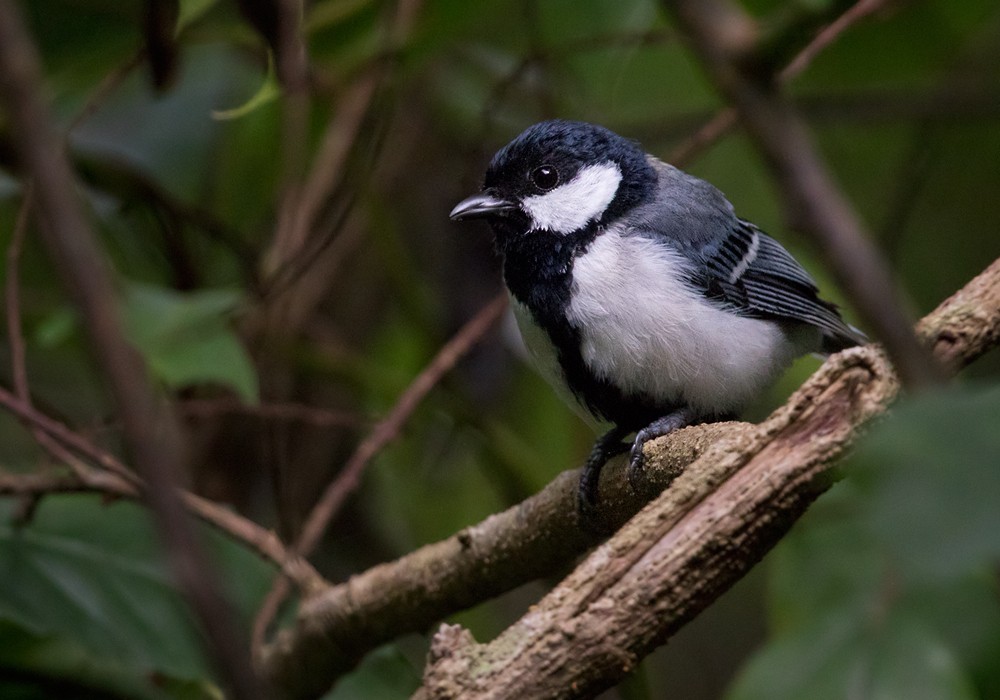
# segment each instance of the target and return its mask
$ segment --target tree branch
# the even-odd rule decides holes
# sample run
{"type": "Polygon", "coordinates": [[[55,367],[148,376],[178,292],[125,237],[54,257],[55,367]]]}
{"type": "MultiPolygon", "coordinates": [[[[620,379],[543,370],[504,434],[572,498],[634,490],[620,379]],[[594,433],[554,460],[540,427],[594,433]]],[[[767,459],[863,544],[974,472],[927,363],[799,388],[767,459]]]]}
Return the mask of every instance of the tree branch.
{"type": "Polygon", "coordinates": [[[28,183],[24,188],[23,198],[18,213],[10,243],[7,250],[5,292],[5,307],[7,322],[7,332],[11,358],[11,370],[14,388],[18,397],[29,404],[31,400],[26,365],[25,342],[22,327],[20,295],[20,261],[32,205],[32,187],[28,183]]]}
{"type": "Polygon", "coordinates": [[[811,478],[843,450],[859,423],[883,410],[896,391],[888,364],[873,349],[845,353],[825,367],[777,413],[739,440],[723,440],[691,466],[661,496],[588,557],[570,576],[492,643],[478,646],[469,635],[447,627],[433,639],[422,697],[446,698],[527,697],[591,697],[632,671],[642,658],[712,601],[761,558],[768,542],[775,542],[820,491],[811,478]]]}
{"type": "MultiPolygon", "coordinates": [[[[39,497],[50,491],[54,493],[68,491],[99,492],[118,497],[141,499],[142,482],[131,469],[111,454],[62,423],[39,411],[28,402],[0,387],[0,406],[18,418],[31,429],[43,448],[50,452],[54,458],[71,466],[74,472],[73,477],[57,475],[51,477],[22,474],[10,474],[0,484],[0,495],[7,494],[39,497]],[[46,489],[45,484],[52,484],[52,489],[46,489]]],[[[303,591],[315,591],[324,586],[324,579],[308,562],[288,550],[273,531],[264,528],[220,504],[187,491],[180,491],[180,498],[185,507],[199,519],[254,551],[273,564],[303,591]]]]}
{"type": "MultiPolygon", "coordinates": [[[[720,440],[687,468],[670,487],[593,553],[547,596],[493,642],[479,645],[460,627],[445,625],[433,640],[423,686],[415,698],[591,697],[621,680],[647,655],[715,600],[768,552],[832,481],[827,471],[872,418],[884,412],[898,393],[898,381],[884,352],[875,345],[848,350],[833,357],[772,416],[745,434],[720,440]]],[[[957,369],[1000,342],[1000,264],[999,260],[920,323],[919,332],[940,360],[957,369]]]]}
{"type": "MultiPolygon", "coordinates": [[[[556,573],[600,539],[580,528],[573,508],[578,471],[564,472],[539,493],[515,507],[395,561],[377,566],[304,601],[293,627],[282,631],[259,656],[262,671],[282,692],[295,697],[314,697],[375,647],[402,633],[421,631],[436,620],[535,579],[556,573]]],[[[878,349],[871,347],[837,356],[764,424],[724,423],[695,426],[654,442],[647,450],[650,480],[657,489],[671,484],[663,496],[676,511],[657,510],[671,522],[703,501],[741,465],[754,464],[756,470],[776,469],[753,488],[770,487],[788,524],[809,502],[797,489],[812,499],[822,488],[810,476],[821,473],[851,441],[860,425],[883,410],[895,392],[895,381],[878,349]],[[785,467],[793,477],[789,485],[782,481],[785,467]]],[[[918,329],[939,360],[956,370],[1000,343],[1000,259],[920,322],[918,329]]],[[[610,463],[601,478],[602,516],[610,528],[623,523],[643,506],[643,501],[626,488],[621,460],[610,463]]],[[[429,687],[437,688],[439,679],[461,673],[453,668],[436,670],[443,658],[436,656],[429,672],[429,687]]],[[[722,590],[705,588],[700,604],[704,607],[722,590]]],[[[715,519],[726,510],[699,509],[700,517],[715,519]]],[[[759,538],[778,538],[780,530],[760,531],[759,538]]],[[[760,518],[777,522],[755,511],[744,526],[760,518]]],[[[674,619],[674,631],[687,617],[674,619]]],[[[644,592],[637,600],[651,600],[644,592]]],[[[764,549],[752,551],[759,558],[764,549]]]]}
{"type": "MultiPolygon", "coordinates": [[[[580,470],[565,471],[538,493],[515,506],[442,541],[421,548],[397,560],[373,568],[304,601],[294,628],[282,631],[258,658],[273,684],[295,696],[309,697],[321,694],[334,679],[351,669],[367,652],[401,634],[423,631],[446,615],[471,606],[533,580],[552,574],[601,541],[602,536],[578,523],[575,500],[580,470]]],[[[690,427],[677,434],[683,436],[647,458],[645,472],[652,490],[660,490],[718,439],[741,434],[752,426],[742,423],[717,423],[690,427]]],[[[615,459],[602,470],[599,515],[607,529],[619,527],[643,507],[645,500],[627,488],[624,459],[615,459]]]]}
{"type": "MultiPolygon", "coordinates": [[[[278,567],[286,577],[307,593],[322,590],[329,586],[307,561],[288,552],[275,533],[264,528],[219,504],[189,492],[181,492],[180,497],[186,508],[197,517],[278,567]]],[[[0,473],[0,494],[36,498],[57,493],[92,493],[133,500],[142,500],[142,494],[137,485],[114,473],[90,468],[74,470],[74,474],[44,473],[0,473]]],[[[58,452],[53,452],[57,459],[66,459],[58,452]]],[[[58,442],[46,434],[56,445],[65,450],[58,442]]]]}
{"type": "MultiPolygon", "coordinates": [[[[31,411],[32,402],[26,362],[26,345],[23,333],[21,310],[20,261],[32,206],[32,188],[30,184],[24,186],[24,194],[7,253],[5,292],[5,307],[7,319],[7,335],[10,348],[12,378],[16,396],[9,396],[11,402],[19,402],[31,411]]],[[[22,416],[22,421],[28,428],[37,444],[56,459],[65,464],[82,480],[92,469],[64,445],[29,419],[22,416]]],[[[26,515],[31,514],[42,494],[23,494],[29,500],[24,511],[26,515]]]]}

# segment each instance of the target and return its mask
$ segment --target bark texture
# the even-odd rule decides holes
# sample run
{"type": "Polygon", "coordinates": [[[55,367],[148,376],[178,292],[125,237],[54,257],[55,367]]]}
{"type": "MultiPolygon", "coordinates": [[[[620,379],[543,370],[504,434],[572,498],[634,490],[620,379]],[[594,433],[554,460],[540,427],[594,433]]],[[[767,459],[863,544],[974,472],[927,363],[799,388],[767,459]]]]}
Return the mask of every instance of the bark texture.
{"type": "MultiPolygon", "coordinates": [[[[870,420],[884,412],[900,389],[884,353],[876,345],[847,351],[832,358],[776,412],[762,424],[722,423],[689,428],[647,445],[647,465],[655,490],[670,486],[641,512],[643,500],[626,489],[620,460],[609,465],[600,486],[608,529],[625,525],[519,621],[490,644],[477,644],[465,630],[447,626],[435,637],[420,698],[585,697],[616,683],[642,658],[713,601],[761,558],[829,483],[828,470],[870,420]]],[[[580,529],[573,505],[578,471],[562,474],[537,495],[449,538],[372,569],[304,600],[294,625],[280,633],[257,659],[268,679],[289,696],[317,696],[372,648],[404,633],[424,630],[441,618],[534,579],[557,573],[603,537],[580,529]]],[[[921,321],[917,331],[936,357],[956,371],[1000,342],[1000,259],[921,321]]]]}
{"type": "MultiPolygon", "coordinates": [[[[828,470],[870,420],[884,412],[899,392],[899,382],[883,351],[875,345],[843,352],[835,356],[766,421],[740,436],[722,440],[705,451],[670,487],[595,551],[537,605],[490,644],[477,644],[467,631],[446,625],[434,638],[419,698],[560,698],[589,697],[621,680],[636,664],[743,576],[780,538],[830,482],[828,470]]],[[[956,370],[1000,342],[1000,260],[922,320],[917,331],[938,358],[956,370]]]]}

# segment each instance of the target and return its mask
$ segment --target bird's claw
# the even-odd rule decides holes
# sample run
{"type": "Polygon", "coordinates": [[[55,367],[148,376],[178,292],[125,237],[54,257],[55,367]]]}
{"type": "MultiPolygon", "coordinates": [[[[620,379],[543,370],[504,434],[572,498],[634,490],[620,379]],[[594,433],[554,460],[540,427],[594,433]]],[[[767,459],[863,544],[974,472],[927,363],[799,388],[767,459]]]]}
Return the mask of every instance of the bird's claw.
{"type": "Polygon", "coordinates": [[[629,463],[627,470],[627,476],[628,482],[633,492],[640,495],[644,494],[647,488],[648,483],[644,469],[644,454],[643,449],[645,442],[637,437],[630,451],[629,463]]]}
{"type": "Polygon", "coordinates": [[[607,528],[601,521],[598,511],[600,474],[603,467],[609,458],[626,450],[628,446],[620,441],[626,432],[622,428],[616,427],[597,440],[582,470],[577,493],[577,510],[580,521],[584,529],[603,534],[607,528]]]}

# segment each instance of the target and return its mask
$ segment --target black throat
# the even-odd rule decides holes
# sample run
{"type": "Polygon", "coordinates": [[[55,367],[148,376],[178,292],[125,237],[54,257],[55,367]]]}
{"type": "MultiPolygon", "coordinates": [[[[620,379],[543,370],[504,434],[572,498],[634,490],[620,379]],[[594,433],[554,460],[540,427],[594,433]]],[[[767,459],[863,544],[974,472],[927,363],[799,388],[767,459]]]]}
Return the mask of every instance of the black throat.
{"type": "Polygon", "coordinates": [[[537,323],[548,331],[551,324],[565,323],[566,309],[569,303],[574,259],[584,252],[597,235],[596,225],[574,234],[563,235],[548,231],[526,231],[515,232],[503,224],[494,226],[498,250],[503,258],[503,271],[505,283],[516,299],[530,309],[537,323]]]}

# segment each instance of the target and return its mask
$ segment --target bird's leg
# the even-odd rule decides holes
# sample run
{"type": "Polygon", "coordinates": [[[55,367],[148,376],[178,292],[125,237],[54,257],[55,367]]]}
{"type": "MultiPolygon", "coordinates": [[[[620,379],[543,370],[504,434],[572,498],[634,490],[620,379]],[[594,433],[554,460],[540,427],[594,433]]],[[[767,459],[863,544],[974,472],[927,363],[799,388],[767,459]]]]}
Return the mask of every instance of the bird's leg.
{"type": "Polygon", "coordinates": [[[659,437],[667,435],[675,431],[692,424],[696,419],[696,413],[691,408],[681,408],[652,422],[644,428],[638,431],[630,451],[630,458],[627,475],[629,483],[634,492],[641,494],[644,490],[645,480],[643,469],[644,454],[643,449],[646,442],[659,437]]]}
{"type": "Polygon", "coordinates": [[[597,504],[599,479],[602,468],[610,458],[629,449],[629,445],[621,441],[631,430],[616,426],[599,438],[595,443],[587,460],[582,469],[579,483],[577,500],[578,510],[585,521],[593,520],[592,513],[597,504]]]}

